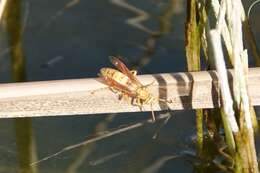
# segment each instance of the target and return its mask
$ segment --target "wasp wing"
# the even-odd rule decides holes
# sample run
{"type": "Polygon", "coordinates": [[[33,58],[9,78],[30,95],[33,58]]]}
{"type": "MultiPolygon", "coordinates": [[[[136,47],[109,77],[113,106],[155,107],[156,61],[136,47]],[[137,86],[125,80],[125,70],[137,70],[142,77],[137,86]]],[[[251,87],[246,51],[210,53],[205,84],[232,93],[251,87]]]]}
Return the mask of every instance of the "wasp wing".
{"type": "Polygon", "coordinates": [[[128,88],[128,87],[119,83],[115,80],[109,77],[105,76],[103,78],[107,85],[113,88],[126,94],[131,97],[136,97],[136,93],[128,88]]]}
{"type": "Polygon", "coordinates": [[[132,73],[120,59],[116,57],[110,57],[110,59],[113,65],[115,65],[116,69],[117,68],[123,73],[128,76],[129,79],[135,84],[141,87],[142,85],[141,83],[132,73]]]}

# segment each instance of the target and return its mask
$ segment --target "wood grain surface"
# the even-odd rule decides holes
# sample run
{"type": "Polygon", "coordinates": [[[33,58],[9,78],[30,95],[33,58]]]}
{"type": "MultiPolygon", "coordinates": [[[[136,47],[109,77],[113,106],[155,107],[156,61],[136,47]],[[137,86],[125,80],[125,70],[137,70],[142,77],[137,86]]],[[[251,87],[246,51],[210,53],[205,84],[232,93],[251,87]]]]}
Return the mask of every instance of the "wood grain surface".
{"type": "MultiPolygon", "coordinates": [[[[119,100],[118,95],[113,92],[104,84],[100,78],[91,78],[89,79],[82,79],[64,80],[48,81],[32,82],[18,83],[0,84],[0,118],[28,117],[49,116],[68,115],[117,113],[124,112],[130,112],[151,111],[150,105],[145,105],[142,111],[136,106],[131,105],[127,100],[119,100]]],[[[169,109],[176,110],[220,107],[220,99],[217,74],[213,71],[202,71],[204,72],[179,73],[165,74],[141,75],[137,78],[144,84],[148,84],[154,81],[154,85],[149,87],[149,90],[155,97],[171,99],[172,103],[167,104],[155,101],[153,105],[153,110],[157,111],[169,109]]],[[[248,76],[248,89],[252,105],[260,105],[260,68],[250,68],[248,76]]],[[[232,84],[232,69],[229,72],[229,79],[232,84]]]]}

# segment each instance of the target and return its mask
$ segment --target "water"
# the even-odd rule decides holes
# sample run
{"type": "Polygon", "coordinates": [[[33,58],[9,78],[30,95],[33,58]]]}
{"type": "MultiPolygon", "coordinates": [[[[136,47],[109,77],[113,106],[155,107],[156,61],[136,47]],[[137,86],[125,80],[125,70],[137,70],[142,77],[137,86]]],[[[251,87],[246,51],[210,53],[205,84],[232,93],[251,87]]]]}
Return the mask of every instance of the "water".
{"type": "MultiPolygon", "coordinates": [[[[173,5],[170,9],[170,1],[156,0],[133,0],[129,1],[117,0],[90,1],[76,0],[69,1],[61,0],[52,1],[44,0],[26,0],[21,2],[22,13],[19,27],[22,34],[22,54],[25,60],[25,74],[12,77],[12,63],[10,59],[12,51],[8,42],[8,33],[5,29],[5,23],[1,26],[0,65],[0,82],[6,82],[21,81],[25,79],[29,81],[96,77],[100,68],[110,65],[108,56],[120,54],[125,57],[128,64],[139,69],[139,73],[155,73],[185,71],[184,33],[185,11],[185,3],[181,0],[175,0],[173,5]],[[136,18],[137,14],[148,18],[139,24],[133,23],[131,19],[136,18]],[[157,31],[164,32],[159,37],[155,37],[150,34],[157,31]]],[[[201,161],[195,157],[195,149],[193,141],[195,130],[195,117],[193,111],[172,111],[172,116],[165,125],[162,120],[109,137],[91,143],[85,146],[81,146],[66,150],[58,155],[31,166],[29,164],[58,152],[64,148],[84,142],[108,131],[113,131],[143,121],[150,117],[150,113],[128,113],[116,115],[103,115],[73,116],[25,119],[1,119],[0,124],[0,172],[50,173],[67,172],[91,172],[95,173],[112,172],[165,172],[195,172],[196,165],[201,161]]],[[[255,6],[252,21],[259,14],[255,6]]],[[[260,26],[252,24],[253,29],[260,26]]]]}

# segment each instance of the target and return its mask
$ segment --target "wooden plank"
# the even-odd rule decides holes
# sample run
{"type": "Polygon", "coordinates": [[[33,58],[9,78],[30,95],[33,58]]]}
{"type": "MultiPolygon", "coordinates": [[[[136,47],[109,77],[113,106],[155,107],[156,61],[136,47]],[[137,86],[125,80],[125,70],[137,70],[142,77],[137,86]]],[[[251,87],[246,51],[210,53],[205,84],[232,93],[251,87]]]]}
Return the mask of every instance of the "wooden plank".
{"type": "MultiPolygon", "coordinates": [[[[91,78],[89,79],[84,79],[62,80],[50,81],[32,82],[18,83],[0,84],[0,118],[27,117],[47,116],[68,115],[93,114],[131,112],[138,112],[142,111],[136,106],[133,106],[124,100],[119,101],[118,96],[114,93],[104,84],[100,78],[91,78]]],[[[148,88],[155,97],[172,99],[173,103],[166,104],[155,102],[152,109],[156,111],[169,109],[176,110],[219,107],[220,103],[217,74],[213,71],[205,71],[201,72],[164,74],[146,75],[137,76],[143,84],[148,84],[155,80],[154,85],[148,88]]],[[[249,70],[248,81],[248,86],[250,98],[253,105],[260,105],[260,68],[252,68],[249,70]]],[[[143,111],[150,111],[150,105],[145,105],[143,111]]],[[[232,80],[232,71],[229,71],[230,75],[230,80],[232,80]]]]}

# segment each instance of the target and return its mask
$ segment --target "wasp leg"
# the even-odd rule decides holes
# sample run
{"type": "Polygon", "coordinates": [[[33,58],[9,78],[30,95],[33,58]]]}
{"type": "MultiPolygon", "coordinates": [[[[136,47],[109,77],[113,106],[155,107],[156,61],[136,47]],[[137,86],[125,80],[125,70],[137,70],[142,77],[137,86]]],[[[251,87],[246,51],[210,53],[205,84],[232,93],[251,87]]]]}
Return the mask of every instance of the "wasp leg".
{"type": "Polygon", "coordinates": [[[152,121],[155,122],[156,121],[155,116],[153,109],[153,104],[151,102],[150,106],[152,114],[152,121]]]}
{"type": "Polygon", "coordinates": [[[121,104],[123,100],[128,102],[129,104],[129,96],[126,94],[121,92],[120,94],[119,92],[119,98],[121,104]]]}
{"type": "Polygon", "coordinates": [[[143,106],[141,101],[142,100],[137,98],[136,101],[136,105],[141,109],[139,110],[143,111],[143,106]]]}
{"type": "Polygon", "coordinates": [[[109,87],[110,90],[115,93],[118,93],[118,90],[114,89],[113,87],[109,87]]]}
{"type": "Polygon", "coordinates": [[[158,101],[160,102],[169,103],[173,103],[172,99],[160,99],[159,97],[158,101]]]}
{"type": "Polygon", "coordinates": [[[124,95],[123,93],[119,93],[118,95],[118,99],[119,99],[121,105],[124,95]]]}
{"type": "MultiPolygon", "coordinates": [[[[136,103],[137,101],[136,105],[139,106],[139,107],[142,112],[143,108],[143,104],[144,104],[141,99],[136,99],[136,103]]],[[[150,106],[151,106],[152,117],[152,121],[155,122],[156,121],[155,116],[153,109],[153,105],[151,102],[150,106]]]]}
{"type": "Polygon", "coordinates": [[[119,100],[122,101],[123,95],[124,94],[119,94],[118,97],[119,100]]]}
{"type": "Polygon", "coordinates": [[[132,97],[131,101],[131,105],[135,106],[134,100],[136,99],[132,97]]]}
{"type": "Polygon", "coordinates": [[[153,85],[155,82],[155,80],[152,81],[152,82],[146,85],[144,85],[144,88],[146,88],[153,85]]]}
{"type": "Polygon", "coordinates": [[[122,97],[122,99],[128,102],[128,104],[131,104],[131,102],[128,95],[127,94],[123,94],[122,97]]]}
{"type": "Polygon", "coordinates": [[[141,99],[136,98],[134,99],[133,97],[132,102],[133,107],[134,106],[138,106],[141,111],[143,111],[143,102],[142,104],[141,99]],[[135,102],[134,103],[134,101],[135,101],[135,102]]]}
{"type": "Polygon", "coordinates": [[[131,104],[134,106],[138,106],[141,111],[142,111],[142,104],[140,103],[140,99],[136,98],[132,98],[131,104]]]}
{"type": "Polygon", "coordinates": [[[134,106],[139,106],[138,103],[137,99],[138,100],[139,99],[132,97],[131,104],[134,106]]]}

